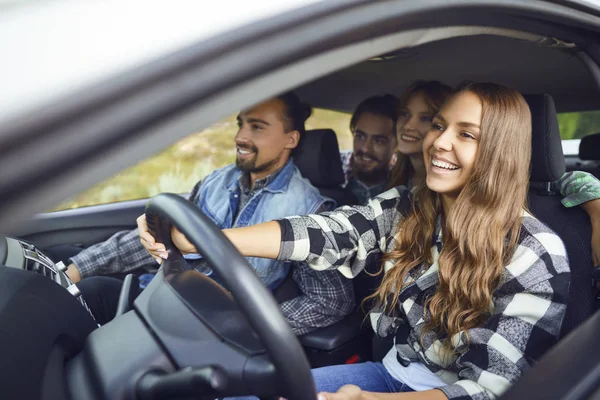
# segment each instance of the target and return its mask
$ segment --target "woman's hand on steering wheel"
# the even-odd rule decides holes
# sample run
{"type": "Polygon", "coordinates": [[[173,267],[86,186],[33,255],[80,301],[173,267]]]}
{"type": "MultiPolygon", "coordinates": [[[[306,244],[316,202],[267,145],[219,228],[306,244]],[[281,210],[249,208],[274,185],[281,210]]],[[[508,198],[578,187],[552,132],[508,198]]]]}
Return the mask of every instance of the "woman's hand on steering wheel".
{"type": "MultiPolygon", "coordinates": [[[[160,265],[162,261],[162,259],[168,259],[168,253],[164,244],[156,242],[155,238],[150,233],[148,228],[145,214],[144,214],[137,218],[138,232],[141,243],[145,248],[160,265]]],[[[171,231],[171,238],[174,244],[181,252],[183,254],[198,253],[195,248],[180,231],[173,227],[171,231]]]]}

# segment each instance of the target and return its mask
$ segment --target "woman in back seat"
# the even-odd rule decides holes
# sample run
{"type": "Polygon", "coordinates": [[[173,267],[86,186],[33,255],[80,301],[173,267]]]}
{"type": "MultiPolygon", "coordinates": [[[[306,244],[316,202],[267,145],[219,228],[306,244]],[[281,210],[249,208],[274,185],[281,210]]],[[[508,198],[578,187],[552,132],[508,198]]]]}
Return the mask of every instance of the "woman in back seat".
{"type": "MultiPolygon", "coordinates": [[[[374,296],[377,305],[370,315],[374,328],[380,336],[393,336],[395,343],[382,363],[366,363],[319,368],[312,371],[321,398],[338,400],[379,399],[488,399],[498,397],[537,359],[557,341],[566,306],[570,276],[565,250],[560,238],[525,210],[531,147],[531,116],[527,104],[517,91],[493,84],[468,84],[450,98],[436,115],[424,140],[423,151],[426,181],[413,192],[401,187],[394,188],[371,200],[367,206],[343,207],[329,213],[287,218],[250,227],[223,231],[243,255],[309,262],[310,267],[320,270],[336,268],[347,277],[356,276],[366,265],[384,254],[384,280],[374,296]]],[[[140,235],[145,246],[155,257],[167,258],[163,246],[150,237],[143,216],[138,219],[140,235]]],[[[174,242],[183,253],[197,251],[178,231],[173,233],[174,242]]]]}

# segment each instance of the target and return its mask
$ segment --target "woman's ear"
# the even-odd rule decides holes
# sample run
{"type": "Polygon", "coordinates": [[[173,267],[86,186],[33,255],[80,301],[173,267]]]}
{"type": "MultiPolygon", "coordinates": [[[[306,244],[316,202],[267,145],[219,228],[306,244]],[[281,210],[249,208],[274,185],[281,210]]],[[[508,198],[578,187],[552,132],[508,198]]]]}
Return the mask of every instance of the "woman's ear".
{"type": "Polygon", "coordinates": [[[290,149],[291,150],[297,147],[299,143],[300,138],[300,134],[299,131],[295,130],[287,133],[288,137],[288,141],[285,147],[286,149],[290,149]]]}

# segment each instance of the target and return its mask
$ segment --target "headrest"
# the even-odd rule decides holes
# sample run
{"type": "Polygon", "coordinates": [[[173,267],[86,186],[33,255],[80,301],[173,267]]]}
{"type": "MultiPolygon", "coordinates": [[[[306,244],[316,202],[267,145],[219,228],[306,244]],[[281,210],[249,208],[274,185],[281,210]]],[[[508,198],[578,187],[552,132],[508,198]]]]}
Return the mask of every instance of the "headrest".
{"type": "Polygon", "coordinates": [[[316,188],[323,188],[334,187],[343,184],[345,180],[340,157],[340,153],[336,136],[334,131],[330,129],[317,129],[305,131],[305,136],[301,142],[301,147],[298,155],[294,156],[294,161],[303,176],[311,182],[316,188]]]}
{"type": "Polygon", "coordinates": [[[524,97],[530,107],[532,118],[532,148],[530,181],[535,182],[552,182],[560,179],[565,174],[565,164],[557,116],[553,98],[547,94],[524,95],[524,97]]]}
{"type": "Polygon", "coordinates": [[[595,133],[597,134],[588,135],[582,138],[580,142],[579,149],[579,158],[582,160],[600,160],[600,133],[595,133]]]}

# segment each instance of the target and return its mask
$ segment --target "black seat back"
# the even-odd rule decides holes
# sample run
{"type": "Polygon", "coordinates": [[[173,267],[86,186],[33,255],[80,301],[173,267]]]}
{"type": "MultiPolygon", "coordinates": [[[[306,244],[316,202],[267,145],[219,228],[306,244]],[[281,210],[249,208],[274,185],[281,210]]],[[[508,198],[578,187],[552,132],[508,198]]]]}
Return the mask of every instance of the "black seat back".
{"type": "Polygon", "coordinates": [[[345,181],[337,138],[334,131],[330,129],[307,130],[302,141],[299,154],[294,157],[294,161],[303,176],[311,182],[314,186],[318,188],[321,194],[334,200],[338,206],[356,204],[358,203],[351,191],[342,187],[345,181]]]}
{"type": "MultiPolygon", "coordinates": [[[[342,187],[345,181],[337,138],[335,132],[330,129],[306,130],[298,153],[294,158],[295,164],[303,176],[311,182],[320,192],[324,196],[334,200],[337,206],[357,204],[356,199],[352,192],[342,187]]],[[[290,271],[287,277],[273,293],[279,304],[302,294],[290,271]]]]}
{"type": "MultiPolygon", "coordinates": [[[[337,138],[334,131],[330,129],[316,129],[307,131],[303,141],[301,151],[294,160],[302,175],[306,178],[326,196],[335,200],[338,206],[358,204],[358,200],[350,190],[342,187],[345,181],[337,138]]],[[[354,279],[355,296],[356,304],[360,305],[363,299],[372,293],[378,287],[381,280],[381,275],[374,277],[364,271],[354,279]]],[[[380,265],[370,266],[369,273],[375,272],[379,269],[380,265]]]]}
{"type": "Polygon", "coordinates": [[[562,337],[593,314],[595,305],[592,278],[593,268],[591,254],[591,224],[587,215],[580,207],[568,208],[564,207],[561,202],[562,197],[560,193],[553,192],[550,187],[550,183],[559,180],[565,172],[565,164],[554,102],[551,96],[547,94],[525,96],[532,112],[532,152],[530,186],[528,197],[529,208],[533,214],[553,230],[564,242],[568,255],[571,272],[571,282],[569,299],[561,333],[562,337]]]}

